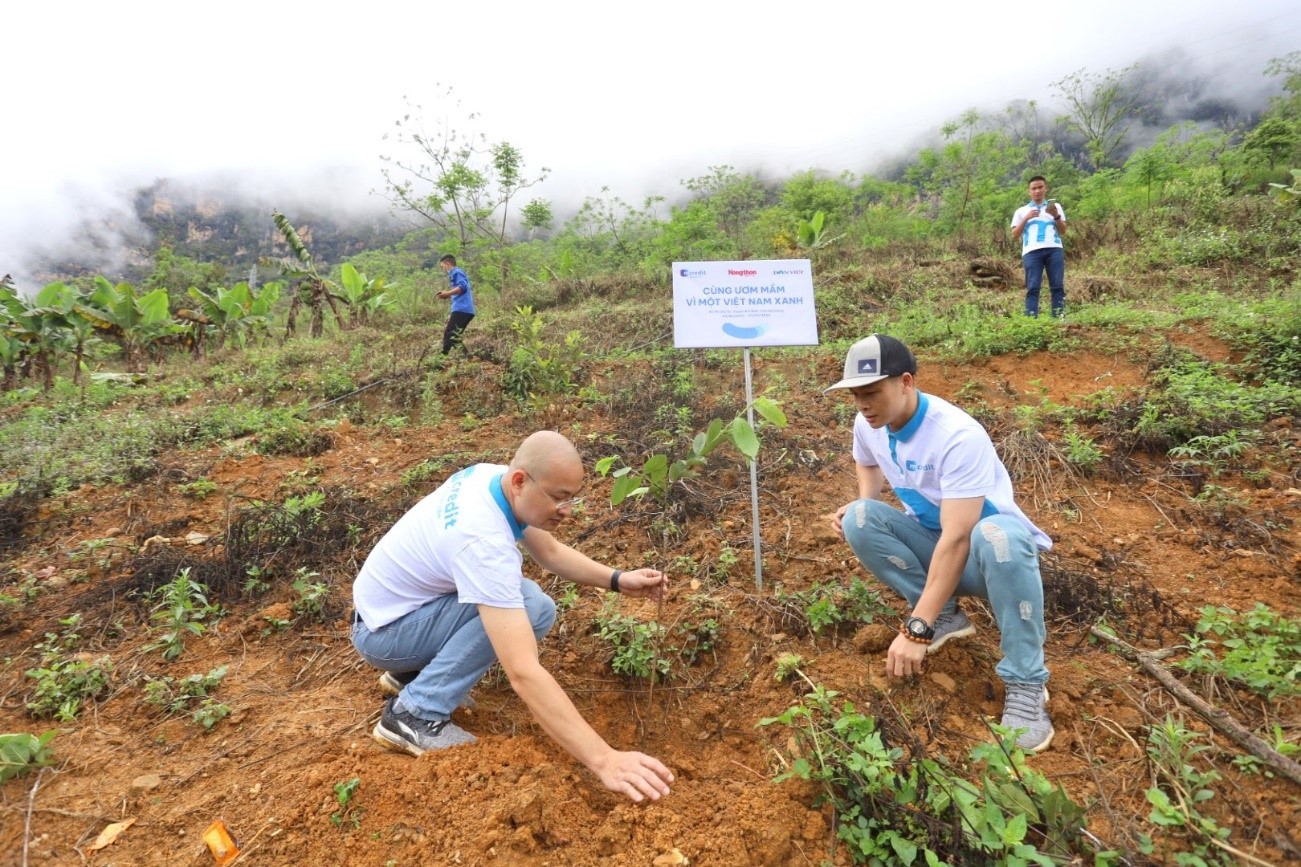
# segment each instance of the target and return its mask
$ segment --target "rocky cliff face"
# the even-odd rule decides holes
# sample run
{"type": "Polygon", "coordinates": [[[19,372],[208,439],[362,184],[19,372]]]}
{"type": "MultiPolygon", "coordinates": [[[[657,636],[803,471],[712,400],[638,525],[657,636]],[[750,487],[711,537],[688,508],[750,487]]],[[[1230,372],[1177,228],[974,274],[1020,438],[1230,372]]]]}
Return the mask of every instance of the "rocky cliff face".
{"type": "Polygon", "coordinates": [[[327,213],[322,209],[247,198],[161,179],[135,191],[130,204],[118,211],[84,221],[70,237],[56,241],[33,270],[42,282],[100,273],[111,279],[138,282],[152,271],[155,250],[164,243],[176,253],[202,262],[218,262],[231,274],[243,274],[262,256],[282,257],[289,253],[271,219],[271,211],[277,207],[289,217],[320,266],[328,267],[362,251],[394,243],[410,230],[394,218],[327,213]]]}

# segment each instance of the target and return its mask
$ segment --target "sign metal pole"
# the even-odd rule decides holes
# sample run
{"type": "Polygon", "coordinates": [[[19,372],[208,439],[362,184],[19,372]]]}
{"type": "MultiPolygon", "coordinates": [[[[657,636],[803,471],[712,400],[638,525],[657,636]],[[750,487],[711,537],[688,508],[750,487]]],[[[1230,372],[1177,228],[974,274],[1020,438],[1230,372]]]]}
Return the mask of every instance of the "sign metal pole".
{"type": "MultiPolygon", "coordinates": [[[[755,580],[757,590],[762,590],[763,584],[757,474],[757,460],[750,460],[751,503],[755,580]]],[[[743,347],[745,394],[747,405],[747,420],[753,430],[754,422],[751,358],[749,347],[743,347]]]]}

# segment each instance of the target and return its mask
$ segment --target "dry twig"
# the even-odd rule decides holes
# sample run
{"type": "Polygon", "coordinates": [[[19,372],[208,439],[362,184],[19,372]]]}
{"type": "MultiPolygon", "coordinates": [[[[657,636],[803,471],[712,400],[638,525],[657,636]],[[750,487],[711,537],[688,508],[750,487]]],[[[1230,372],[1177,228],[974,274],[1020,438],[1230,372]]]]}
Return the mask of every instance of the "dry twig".
{"type": "Polygon", "coordinates": [[[1280,753],[1243,726],[1224,710],[1210,705],[1188,689],[1157,661],[1156,654],[1140,650],[1094,625],[1089,628],[1092,635],[1119,648],[1123,655],[1137,662],[1140,667],[1155,679],[1177,699],[1189,707],[1222,734],[1296,785],[1301,787],[1301,765],[1280,753]]]}

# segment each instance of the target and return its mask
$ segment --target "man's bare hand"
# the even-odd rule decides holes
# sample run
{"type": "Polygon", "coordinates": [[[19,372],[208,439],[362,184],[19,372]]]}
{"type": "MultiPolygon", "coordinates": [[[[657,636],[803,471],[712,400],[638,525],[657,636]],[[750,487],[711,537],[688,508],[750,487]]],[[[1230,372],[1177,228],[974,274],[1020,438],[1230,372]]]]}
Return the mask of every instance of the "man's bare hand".
{"type": "Polygon", "coordinates": [[[904,677],[920,673],[926,654],[927,645],[913,641],[900,634],[892,642],[887,654],[886,666],[887,674],[896,677],[904,677]]]}
{"type": "Polygon", "coordinates": [[[645,568],[623,572],[619,578],[619,592],[632,597],[661,599],[667,586],[667,576],[657,570],[645,568]]]}
{"type": "Polygon", "coordinates": [[[854,503],[848,503],[839,508],[831,519],[831,524],[834,531],[842,538],[844,538],[843,521],[844,515],[854,503]]]}
{"type": "Polygon", "coordinates": [[[624,794],[637,804],[648,798],[654,801],[670,793],[669,784],[675,780],[672,772],[658,760],[642,753],[633,751],[625,752],[612,750],[602,767],[593,768],[607,789],[624,794]]]}

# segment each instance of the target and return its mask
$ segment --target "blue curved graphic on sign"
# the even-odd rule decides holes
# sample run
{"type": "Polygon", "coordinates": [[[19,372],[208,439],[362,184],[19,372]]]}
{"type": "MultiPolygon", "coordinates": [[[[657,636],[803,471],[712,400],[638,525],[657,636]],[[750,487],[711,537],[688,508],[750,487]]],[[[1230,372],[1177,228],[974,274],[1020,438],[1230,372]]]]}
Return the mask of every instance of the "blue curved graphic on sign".
{"type": "Polygon", "coordinates": [[[731,337],[739,339],[753,339],[761,336],[765,333],[766,328],[762,326],[745,327],[735,325],[731,323],[724,323],[721,327],[723,332],[731,337]]]}

